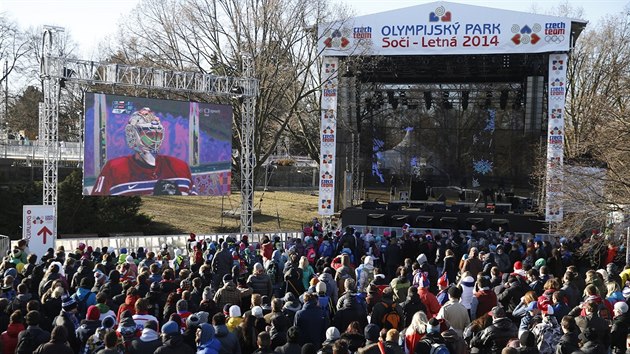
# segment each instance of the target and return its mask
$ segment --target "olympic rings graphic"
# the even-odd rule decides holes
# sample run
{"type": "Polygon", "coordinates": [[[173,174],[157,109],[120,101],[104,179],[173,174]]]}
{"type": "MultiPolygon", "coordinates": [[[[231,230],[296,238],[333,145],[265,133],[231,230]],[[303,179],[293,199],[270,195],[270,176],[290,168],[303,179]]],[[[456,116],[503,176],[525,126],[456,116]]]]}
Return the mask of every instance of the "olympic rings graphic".
{"type": "Polygon", "coordinates": [[[555,35],[551,36],[545,36],[545,41],[548,42],[560,43],[564,41],[565,38],[564,35],[555,35]]]}

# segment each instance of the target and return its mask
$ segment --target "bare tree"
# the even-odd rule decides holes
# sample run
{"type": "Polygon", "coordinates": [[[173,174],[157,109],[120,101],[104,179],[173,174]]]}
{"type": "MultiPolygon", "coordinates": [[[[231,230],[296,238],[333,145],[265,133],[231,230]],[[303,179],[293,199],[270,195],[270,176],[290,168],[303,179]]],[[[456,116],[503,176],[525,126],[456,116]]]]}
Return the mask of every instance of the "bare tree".
{"type": "Polygon", "coordinates": [[[27,54],[29,47],[26,38],[15,22],[11,21],[6,15],[0,13],[0,61],[4,61],[7,69],[2,71],[0,75],[0,85],[3,85],[8,76],[14,71],[19,64],[21,59],[27,54]]]}
{"type": "MultiPolygon", "coordinates": [[[[256,171],[275,150],[276,146],[284,135],[309,139],[304,145],[311,155],[320,147],[309,131],[320,128],[313,123],[319,120],[318,108],[319,74],[320,59],[317,49],[317,40],[313,26],[331,19],[333,13],[325,0],[308,1],[304,0],[173,0],[167,1],[145,0],[137,8],[121,30],[120,38],[125,38],[124,42],[109,48],[109,57],[122,62],[149,65],[163,68],[192,70],[219,75],[240,76],[243,54],[253,57],[255,75],[260,81],[260,95],[256,102],[255,141],[256,171]]],[[[240,148],[242,133],[240,129],[241,115],[238,109],[234,111],[234,148],[240,148]]],[[[221,103],[232,103],[226,99],[203,97],[199,99],[221,103]]],[[[238,167],[239,162],[236,158],[233,163],[238,167]]]]}

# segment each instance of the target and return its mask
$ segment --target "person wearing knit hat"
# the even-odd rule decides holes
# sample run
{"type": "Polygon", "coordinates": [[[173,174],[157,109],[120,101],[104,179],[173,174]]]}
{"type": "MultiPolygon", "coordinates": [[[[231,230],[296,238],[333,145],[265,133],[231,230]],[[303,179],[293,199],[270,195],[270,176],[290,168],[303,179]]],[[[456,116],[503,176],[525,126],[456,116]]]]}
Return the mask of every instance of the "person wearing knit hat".
{"type": "Polygon", "coordinates": [[[180,328],[177,322],[173,321],[167,321],[162,327],[162,331],[163,345],[158,348],[154,353],[163,353],[194,354],[195,350],[188,344],[184,343],[183,339],[181,335],[180,328]]]}
{"type": "Polygon", "coordinates": [[[145,322],[141,332],[140,336],[132,341],[129,349],[129,353],[134,353],[143,354],[154,353],[162,344],[160,338],[160,334],[158,333],[159,327],[157,321],[150,320],[145,322]]]}
{"type": "Polygon", "coordinates": [[[81,349],[85,346],[87,342],[89,337],[92,336],[101,325],[100,316],[100,312],[97,306],[91,305],[87,309],[86,319],[82,323],[80,327],[76,331],[77,339],[79,340],[81,349]]]}
{"type": "Polygon", "coordinates": [[[199,327],[196,332],[197,354],[204,354],[219,353],[221,350],[221,343],[215,337],[215,330],[213,326],[207,323],[202,323],[199,327]]]}
{"type": "Polygon", "coordinates": [[[184,300],[185,299],[181,299],[177,301],[176,306],[176,311],[182,320],[181,326],[185,331],[186,327],[186,319],[192,314],[188,309],[188,301],[184,300]]]}
{"type": "Polygon", "coordinates": [[[329,327],[326,331],[326,338],[324,342],[322,343],[322,347],[321,352],[326,353],[331,353],[333,352],[332,348],[335,342],[340,339],[340,334],[339,330],[335,327],[329,327]]]}
{"type": "Polygon", "coordinates": [[[262,318],[263,316],[263,311],[262,307],[258,306],[254,306],[251,312],[254,317],[258,318],[262,318]]]}
{"type": "Polygon", "coordinates": [[[241,316],[241,310],[239,306],[237,305],[232,305],[229,309],[229,317],[226,323],[227,328],[230,332],[234,332],[238,326],[242,323],[243,320],[241,316]]]}

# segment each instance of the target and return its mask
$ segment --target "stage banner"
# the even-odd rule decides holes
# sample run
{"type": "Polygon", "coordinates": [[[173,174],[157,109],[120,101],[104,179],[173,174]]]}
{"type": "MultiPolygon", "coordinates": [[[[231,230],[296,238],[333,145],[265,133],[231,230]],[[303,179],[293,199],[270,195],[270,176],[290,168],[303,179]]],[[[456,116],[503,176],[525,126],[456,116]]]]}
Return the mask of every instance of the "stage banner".
{"type": "Polygon", "coordinates": [[[342,21],[318,25],[319,50],[326,56],[385,55],[442,55],[535,53],[568,51],[570,47],[571,21],[586,22],[567,18],[444,2],[433,2],[421,5],[352,18],[342,21]]]}
{"type": "Polygon", "coordinates": [[[565,101],[567,77],[567,64],[568,56],[565,54],[550,54],[549,59],[548,105],[548,128],[546,178],[546,206],[545,219],[549,222],[555,222],[562,221],[563,217],[563,194],[562,190],[563,180],[563,163],[565,123],[564,121],[565,107],[565,101]]]}
{"type": "Polygon", "coordinates": [[[322,84],[321,109],[321,119],[320,136],[321,140],[320,149],[320,172],[319,195],[319,215],[333,215],[334,211],[335,195],[335,167],[336,145],[337,112],[338,78],[338,58],[324,57],[322,64],[321,80],[322,84]]]}

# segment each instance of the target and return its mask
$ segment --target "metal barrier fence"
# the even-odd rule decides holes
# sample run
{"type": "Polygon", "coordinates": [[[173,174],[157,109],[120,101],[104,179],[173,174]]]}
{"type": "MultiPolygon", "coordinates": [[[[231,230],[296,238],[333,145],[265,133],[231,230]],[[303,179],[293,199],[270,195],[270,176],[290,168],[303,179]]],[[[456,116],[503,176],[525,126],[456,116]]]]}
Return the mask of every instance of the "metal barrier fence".
{"type": "Polygon", "coordinates": [[[1,235],[0,236],[0,255],[2,255],[2,258],[5,254],[6,256],[11,249],[11,241],[9,236],[1,235]]]}
{"type": "MultiPolygon", "coordinates": [[[[402,227],[387,227],[377,226],[355,225],[347,225],[353,228],[357,231],[359,231],[363,233],[367,230],[372,230],[373,235],[383,235],[385,231],[389,232],[396,231],[398,237],[402,235],[402,227]]],[[[428,230],[434,235],[438,234],[442,232],[449,232],[451,229],[425,228],[409,228],[410,232],[415,233],[421,234],[428,230]]],[[[535,236],[540,238],[544,241],[552,241],[558,235],[542,234],[536,234],[535,236]]],[[[521,233],[515,232],[514,235],[521,238],[521,240],[526,241],[533,237],[531,233],[521,233]]],[[[459,231],[470,233],[472,230],[464,230],[460,229],[459,231]]]]}
{"type": "MultiPolygon", "coordinates": [[[[78,244],[82,242],[89,246],[101,248],[105,246],[118,250],[124,247],[131,250],[135,250],[142,246],[146,250],[159,250],[164,243],[172,249],[181,249],[185,254],[186,248],[186,243],[189,238],[189,234],[182,234],[180,235],[165,235],[143,236],[120,236],[96,238],[83,238],[61,239],[56,239],[56,247],[63,246],[66,251],[71,251],[77,248],[78,244]]],[[[282,231],[280,232],[261,232],[247,233],[249,243],[260,243],[263,237],[267,236],[271,239],[277,235],[283,243],[289,238],[299,237],[303,239],[303,232],[299,231],[282,231]]],[[[226,239],[228,236],[240,241],[242,234],[236,233],[226,233],[224,234],[197,234],[197,241],[208,240],[216,242],[220,239],[226,239]]]]}
{"type": "MultiPolygon", "coordinates": [[[[42,142],[36,141],[25,143],[17,141],[0,141],[0,158],[24,160],[43,160],[46,154],[46,150],[42,142]]],[[[58,147],[54,150],[59,160],[68,161],[82,161],[82,148],[80,143],[74,142],[60,142],[58,147]]]]}

